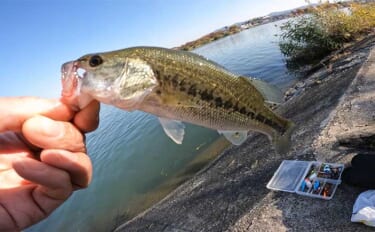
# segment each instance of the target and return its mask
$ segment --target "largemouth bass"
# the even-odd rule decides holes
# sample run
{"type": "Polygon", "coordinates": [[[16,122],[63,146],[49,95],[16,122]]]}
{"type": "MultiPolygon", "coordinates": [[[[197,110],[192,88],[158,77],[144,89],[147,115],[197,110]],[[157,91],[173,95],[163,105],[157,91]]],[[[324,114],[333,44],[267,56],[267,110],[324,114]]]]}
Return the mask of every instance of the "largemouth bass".
{"type": "Polygon", "coordinates": [[[181,144],[184,136],[184,122],[195,124],[217,130],[235,145],[239,145],[246,140],[249,130],[257,131],[267,135],[271,140],[277,153],[286,153],[290,146],[290,139],[294,124],[273,112],[268,104],[278,102],[282,97],[281,91],[260,80],[235,75],[219,65],[193,53],[153,47],[135,47],[116,51],[86,55],[76,60],[63,64],[62,69],[63,98],[80,109],[94,98],[103,103],[112,105],[128,111],[139,110],[153,114],[157,116],[166,134],[176,143],[181,144]]]}

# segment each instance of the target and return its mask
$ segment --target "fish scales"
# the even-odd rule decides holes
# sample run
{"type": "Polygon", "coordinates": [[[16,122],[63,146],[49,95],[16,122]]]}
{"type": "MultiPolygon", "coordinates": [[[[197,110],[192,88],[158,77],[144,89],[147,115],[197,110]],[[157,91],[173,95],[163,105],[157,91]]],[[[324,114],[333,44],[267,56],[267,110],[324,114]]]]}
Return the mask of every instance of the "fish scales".
{"type": "MultiPolygon", "coordinates": [[[[168,98],[179,99],[179,104],[168,107],[164,106],[169,111],[173,111],[186,119],[186,115],[190,116],[189,121],[204,121],[208,127],[217,127],[217,129],[240,129],[252,122],[259,126],[264,123],[272,128],[282,132],[286,125],[285,120],[280,120],[276,118],[277,122],[275,122],[274,113],[261,105],[254,105],[257,100],[263,98],[257,89],[231,73],[222,68],[215,65],[199,56],[199,60],[193,59],[191,55],[187,56],[180,56],[172,51],[165,55],[165,51],[152,51],[148,52],[140,50],[134,52],[134,57],[139,57],[149,63],[156,74],[156,77],[161,85],[154,90],[155,94],[150,94],[149,98],[168,98]],[[192,103],[201,106],[201,108],[191,106],[192,103]]],[[[149,103],[154,107],[155,101],[154,100],[149,103]]],[[[145,104],[149,100],[146,97],[145,104]]]]}
{"type": "Polygon", "coordinates": [[[177,143],[181,143],[184,132],[183,128],[178,121],[188,122],[217,130],[233,143],[238,144],[242,143],[249,130],[259,131],[269,136],[275,146],[277,152],[284,153],[288,150],[290,143],[290,137],[295,124],[277,115],[264,102],[271,99],[275,91],[264,82],[235,75],[219,65],[203,57],[193,53],[153,47],[136,47],[116,51],[86,55],[74,61],[68,62],[62,66],[63,73],[63,93],[70,92],[64,88],[70,88],[75,85],[69,84],[64,75],[69,74],[67,79],[80,82],[80,100],[94,98],[105,103],[114,105],[125,110],[141,110],[158,116],[165,132],[177,143]],[[84,76],[78,76],[77,70],[84,69],[84,76]]]}

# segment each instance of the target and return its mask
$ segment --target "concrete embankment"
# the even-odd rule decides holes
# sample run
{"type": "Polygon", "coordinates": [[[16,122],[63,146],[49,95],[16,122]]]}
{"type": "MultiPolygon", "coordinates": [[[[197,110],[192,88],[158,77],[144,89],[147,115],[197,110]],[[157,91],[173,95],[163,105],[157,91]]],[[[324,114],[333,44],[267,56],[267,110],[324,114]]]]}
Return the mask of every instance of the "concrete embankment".
{"type": "Polygon", "coordinates": [[[375,107],[375,36],[370,36],[335,55],[323,67],[299,82],[287,92],[288,101],[279,109],[280,113],[296,123],[297,128],[292,137],[293,147],[287,155],[276,155],[266,136],[253,133],[242,146],[228,148],[216,159],[191,179],[183,184],[163,200],[145,212],[119,227],[116,231],[372,231],[372,228],[350,222],[352,207],[357,196],[364,190],[343,184],[339,186],[333,199],[329,201],[306,197],[291,193],[275,192],[267,189],[266,185],[282,161],[286,159],[317,160],[328,162],[348,163],[357,152],[375,153],[374,143],[375,107]]]}

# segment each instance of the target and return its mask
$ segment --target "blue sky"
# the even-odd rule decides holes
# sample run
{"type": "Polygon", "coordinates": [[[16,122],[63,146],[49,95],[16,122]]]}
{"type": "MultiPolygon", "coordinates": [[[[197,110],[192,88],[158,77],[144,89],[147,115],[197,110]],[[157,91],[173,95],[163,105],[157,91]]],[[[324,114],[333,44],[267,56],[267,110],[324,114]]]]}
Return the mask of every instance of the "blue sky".
{"type": "Polygon", "coordinates": [[[219,28],[255,17],[262,16],[275,11],[286,10],[306,4],[304,0],[266,0],[262,1],[254,0],[124,0],[74,0],[57,1],[45,0],[0,0],[0,13],[0,96],[24,96],[59,97],[61,89],[60,82],[60,67],[62,63],[79,57],[87,53],[106,51],[141,45],[171,47],[177,46],[197,38],[219,28]]]}

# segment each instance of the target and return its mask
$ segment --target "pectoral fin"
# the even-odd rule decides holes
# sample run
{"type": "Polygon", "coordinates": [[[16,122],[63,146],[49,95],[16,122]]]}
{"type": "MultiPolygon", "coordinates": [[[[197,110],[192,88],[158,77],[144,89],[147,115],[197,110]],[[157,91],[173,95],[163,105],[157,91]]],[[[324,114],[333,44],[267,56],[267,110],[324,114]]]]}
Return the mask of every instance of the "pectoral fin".
{"type": "Polygon", "coordinates": [[[185,131],[184,132],[185,126],[181,121],[180,121],[163,118],[159,118],[159,120],[162,126],[164,131],[174,142],[178,144],[182,144],[183,139],[185,131]]]}
{"type": "Polygon", "coordinates": [[[235,145],[239,145],[243,143],[247,138],[247,135],[248,131],[222,131],[218,130],[219,134],[223,134],[225,138],[231,142],[231,143],[235,145]]]}

